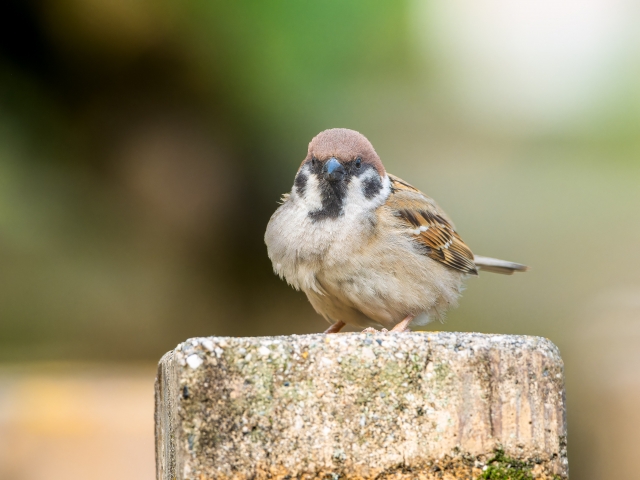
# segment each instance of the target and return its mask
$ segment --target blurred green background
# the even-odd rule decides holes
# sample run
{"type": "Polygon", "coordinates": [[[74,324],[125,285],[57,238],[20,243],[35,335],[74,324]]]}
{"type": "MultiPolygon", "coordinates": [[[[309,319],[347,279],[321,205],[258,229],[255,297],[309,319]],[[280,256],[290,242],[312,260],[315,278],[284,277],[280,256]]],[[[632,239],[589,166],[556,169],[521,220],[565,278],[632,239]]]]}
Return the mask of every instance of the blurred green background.
{"type": "MultiPolygon", "coordinates": [[[[263,241],[264,230],[281,194],[288,191],[311,138],[322,129],[340,126],[359,130],[371,140],[388,169],[434,197],[456,222],[457,228],[474,252],[529,264],[531,272],[514,277],[485,275],[470,280],[460,307],[430,329],[544,335],[559,345],[566,363],[570,462],[573,479],[635,478],[634,455],[640,448],[640,220],[640,10],[632,0],[546,1],[340,1],[304,2],[121,0],[8,1],[0,9],[0,362],[8,369],[6,386],[33,371],[13,367],[61,362],[130,365],[153,362],[186,337],[209,335],[269,335],[321,332],[326,326],[303,297],[273,275],[263,241]]],[[[38,478],[17,464],[3,478],[38,478]]],[[[13,418],[7,413],[0,421],[6,435],[13,418]]]]}

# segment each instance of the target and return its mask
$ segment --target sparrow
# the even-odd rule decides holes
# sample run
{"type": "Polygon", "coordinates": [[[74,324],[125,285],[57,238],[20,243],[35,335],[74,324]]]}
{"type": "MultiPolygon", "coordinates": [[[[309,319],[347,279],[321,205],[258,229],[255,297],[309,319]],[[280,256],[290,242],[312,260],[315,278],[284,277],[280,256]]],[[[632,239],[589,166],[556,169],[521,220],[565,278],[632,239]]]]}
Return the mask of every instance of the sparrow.
{"type": "Polygon", "coordinates": [[[526,265],[474,255],[458,234],[452,221],[435,201],[405,181],[387,172],[371,143],[360,133],[351,129],[336,128],[323,131],[311,140],[306,156],[297,172],[291,192],[283,196],[281,203],[269,221],[265,235],[265,241],[274,272],[296,289],[304,292],[314,309],[332,325],[324,333],[337,333],[347,324],[365,329],[398,332],[408,331],[409,327],[425,325],[434,319],[442,319],[447,309],[456,305],[466,278],[478,275],[479,270],[509,275],[527,270],[526,265]]]}

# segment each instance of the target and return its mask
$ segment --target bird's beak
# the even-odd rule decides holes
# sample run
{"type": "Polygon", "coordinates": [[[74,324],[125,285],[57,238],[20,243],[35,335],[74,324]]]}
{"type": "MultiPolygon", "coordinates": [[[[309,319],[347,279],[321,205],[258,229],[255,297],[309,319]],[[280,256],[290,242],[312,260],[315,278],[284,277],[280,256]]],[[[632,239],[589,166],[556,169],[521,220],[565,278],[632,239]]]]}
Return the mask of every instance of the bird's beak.
{"type": "Polygon", "coordinates": [[[335,158],[331,157],[326,163],[324,167],[324,175],[325,179],[331,182],[336,182],[341,180],[345,174],[344,168],[340,162],[335,158]]]}

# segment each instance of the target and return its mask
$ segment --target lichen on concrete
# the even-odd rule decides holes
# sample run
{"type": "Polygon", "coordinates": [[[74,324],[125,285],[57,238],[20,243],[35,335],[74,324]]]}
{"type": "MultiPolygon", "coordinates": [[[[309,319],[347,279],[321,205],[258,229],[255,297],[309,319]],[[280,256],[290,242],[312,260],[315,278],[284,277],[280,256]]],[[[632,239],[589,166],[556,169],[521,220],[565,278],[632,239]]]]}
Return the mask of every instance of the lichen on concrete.
{"type": "Polygon", "coordinates": [[[567,479],[566,438],[563,391],[563,367],[557,348],[548,340],[536,337],[450,333],[353,334],[239,338],[212,337],[188,340],[166,355],[160,363],[156,394],[156,434],[159,479],[255,478],[398,478],[451,479],[508,478],[516,469],[537,479],[567,479]]]}

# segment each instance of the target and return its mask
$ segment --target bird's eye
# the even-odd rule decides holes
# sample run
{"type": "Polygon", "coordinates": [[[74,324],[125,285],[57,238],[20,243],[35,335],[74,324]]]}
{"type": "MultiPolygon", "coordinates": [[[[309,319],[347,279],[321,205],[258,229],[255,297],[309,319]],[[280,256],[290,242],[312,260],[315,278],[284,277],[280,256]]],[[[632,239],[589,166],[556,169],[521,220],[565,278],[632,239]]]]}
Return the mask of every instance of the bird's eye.
{"type": "Polygon", "coordinates": [[[358,168],[362,167],[361,166],[362,161],[360,157],[358,157],[355,162],[356,167],[358,168]]]}
{"type": "Polygon", "coordinates": [[[313,155],[311,162],[314,167],[317,161],[316,157],[314,156],[313,155]]]}

